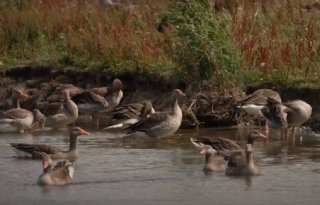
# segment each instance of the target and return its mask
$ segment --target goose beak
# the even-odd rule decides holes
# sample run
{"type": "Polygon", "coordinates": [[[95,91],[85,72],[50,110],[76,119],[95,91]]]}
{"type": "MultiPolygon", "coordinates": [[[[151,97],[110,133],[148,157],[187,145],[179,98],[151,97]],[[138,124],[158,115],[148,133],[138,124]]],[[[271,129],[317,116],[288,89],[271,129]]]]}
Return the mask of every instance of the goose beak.
{"type": "Polygon", "coordinates": [[[25,92],[21,91],[19,91],[19,94],[21,98],[27,98],[28,96],[25,92]]]}
{"type": "Polygon", "coordinates": [[[49,163],[46,159],[43,163],[43,168],[45,169],[49,167],[49,163]]]}
{"type": "Polygon", "coordinates": [[[253,152],[253,148],[252,144],[247,144],[247,152],[252,153],[253,152]]]}
{"type": "Polygon", "coordinates": [[[80,135],[88,135],[91,134],[87,131],[83,129],[80,130],[80,135]]]}

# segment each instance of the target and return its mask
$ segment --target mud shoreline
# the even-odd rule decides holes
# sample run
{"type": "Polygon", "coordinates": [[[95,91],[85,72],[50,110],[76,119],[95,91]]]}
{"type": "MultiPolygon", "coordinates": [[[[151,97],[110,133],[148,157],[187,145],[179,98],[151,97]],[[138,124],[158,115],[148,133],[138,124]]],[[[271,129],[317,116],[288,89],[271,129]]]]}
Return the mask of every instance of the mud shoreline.
{"type": "MultiPolygon", "coordinates": [[[[37,87],[39,83],[48,82],[58,84],[72,84],[85,89],[95,87],[106,86],[111,84],[112,80],[116,77],[122,80],[124,95],[121,104],[133,102],[138,102],[147,99],[151,100],[156,110],[164,110],[169,109],[170,96],[173,89],[178,88],[184,90],[187,94],[187,98],[180,102],[184,116],[181,128],[209,127],[224,127],[238,125],[247,122],[247,116],[240,114],[236,107],[238,100],[246,94],[240,87],[232,87],[221,89],[216,88],[209,83],[201,87],[196,88],[189,86],[182,82],[178,82],[165,78],[156,78],[135,73],[127,73],[115,76],[111,76],[107,73],[99,71],[84,71],[71,67],[62,68],[42,67],[19,66],[2,72],[0,78],[0,88],[5,89],[10,86],[23,85],[30,85],[30,81],[35,83],[31,86],[37,87]]],[[[275,87],[270,84],[255,86],[247,86],[247,92],[248,94],[259,88],[270,88],[279,92],[284,101],[296,99],[302,99],[309,103],[313,108],[312,118],[305,124],[315,131],[319,131],[320,127],[318,122],[320,122],[320,108],[317,106],[320,99],[320,89],[302,88],[279,88],[275,87]]]]}

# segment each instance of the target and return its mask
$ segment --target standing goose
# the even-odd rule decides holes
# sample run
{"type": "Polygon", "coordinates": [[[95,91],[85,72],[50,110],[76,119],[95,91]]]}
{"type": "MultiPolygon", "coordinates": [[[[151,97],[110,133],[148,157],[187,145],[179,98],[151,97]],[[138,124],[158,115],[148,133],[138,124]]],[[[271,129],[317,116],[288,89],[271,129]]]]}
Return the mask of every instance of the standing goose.
{"type": "Polygon", "coordinates": [[[167,112],[157,112],[153,113],[147,118],[143,119],[127,128],[129,129],[128,135],[137,135],[144,136],[146,135],[150,137],[164,137],[172,135],[178,130],[181,124],[182,118],[182,112],[180,107],[178,103],[178,97],[182,97],[187,95],[180,90],[175,88],[172,94],[172,98],[173,106],[171,111],[167,112]]]}
{"type": "MultiPolygon", "coordinates": [[[[239,103],[241,104],[237,107],[244,110],[249,114],[254,116],[258,121],[260,127],[261,123],[261,118],[263,118],[263,116],[261,112],[261,109],[267,104],[267,100],[268,98],[272,98],[280,102],[281,102],[281,98],[278,92],[275,91],[270,89],[260,89],[258,90],[257,90],[251,94],[244,97],[239,103]]],[[[267,123],[265,129],[268,130],[267,123]]]]}
{"type": "Polygon", "coordinates": [[[136,123],[140,120],[142,120],[148,117],[151,113],[155,113],[155,111],[153,107],[151,102],[147,100],[146,100],[141,103],[132,103],[116,107],[112,113],[113,117],[112,121],[112,125],[111,125],[103,129],[105,130],[119,128],[123,129],[131,125],[136,123]]]}
{"type": "Polygon", "coordinates": [[[52,162],[51,157],[47,154],[43,152],[39,152],[35,155],[41,156],[43,165],[43,174],[40,175],[38,180],[38,184],[43,186],[48,185],[64,185],[69,184],[72,182],[75,166],[75,162],[71,163],[69,163],[65,161],[61,161],[57,163],[53,168],[52,166],[52,162]]]}
{"type": "Polygon", "coordinates": [[[308,121],[311,116],[312,112],[312,108],[309,104],[304,101],[300,100],[294,100],[284,103],[279,102],[271,98],[268,99],[268,103],[262,110],[262,112],[268,123],[276,127],[285,129],[285,133],[284,137],[287,137],[287,132],[289,127],[292,127],[292,136],[294,136],[295,128],[299,127],[300,126],[307,121],[308,121]]]}
{"type": "Polygon", "coordinates": [[[116,106],[118,106],[123,96],[122,87],[122,82],[118,79],[114,79],[111,87],[107,89],[106,96],[106,98],[98,94],[97,94],[92,90],[83,91],[83,92],[77,95],[76,95],[72,98],[77,105],[80,113],[89,114],[92,116],[92,120],[93,122],[98,129],[99,125],[99,122],[98,113],[109,112],[113,110],[116,106]]]}
{"type": "Polygon", "coordinates": [[[80,135],[87,135],[90,133],[78,127],[75,127],[71,129],[69,137],[70,139],[69,145],[69,149],[68,151],[64,151],[54,146],[47,145],[43,144],[34,144],[16,143],[12,143],[10,144],[15,152],[17,153],[18,157],[24,158],[41,159],[41,155],[38,155],[37,152],[43,152],[49,155],[53,160],[60,159],[67,159],[71,161],[72,161],[76,160],[79,155],[79,154],[76,148],[77,141],[77,137],[80,135]]]}
{"type": "Polygon", "coordinates": [[[225,163],[225,157],[231,155],[231,153],[237,151],[242,150],[241,146],[235,142],[229,139],[218,137],[201,136],[200,138],[194,139],[192,138],[190,139],[192,143],[196,147],[201,149],[200,154],[205,155],[205,162],[204,169],[202,169],[206,172],[213,171],[225,171],[226,168],[225,163]]]}
{"type": "Polygon", "coordinates": [[[46,117],[46,125],[54,128],[57,129],[63,126],[65,126],[75,122],[78,117],[78,108],[76,104],[71,100],[68,89],[62,90],[62,92],[64,97],[64,101],[63,103],[59,103],[59,102],[49,104],[42,107],[42,111],[45,115],[46,117]]]}
{"type": "Polygon", "coordinates": [[[14,108],[16,109],[11,109],[4,112],[0,113],[0,133],[15,133],[13,132],[23,133],[27,131],[32,131],[38,128],[39,127],[43,128],[44,126],[45,117],[43,115],[40,111],[36,109],[32,112],[29,111],[24,109],[18,108],[14,108]]]}
{"type": "Polygon", "coordinates": [[[259,168],[255,165],[253,157],[253,146],[254,140],[260,139],[265,140],[269,139],[268,138],[257,130],[253,130],[255,131],[250,132],[248,136],[247,137],[247,141],[245,150],[231,152],[230,156],[226,157],[228,161],[226,171],[226,175],[258,175],[259,173],[259,168]]]}
{"type": "Polygon", "coordinates": [[[0,113],[0,133],[8,133],[17,132],[22,133],[28,130],[33,129],[35,124],[39,123],[42,128],[43,126],[44,121],[44,117],[40,112],[40,111],[36,109],[32,112],[28,110],[20,108],[19,99],[20,98],[28,97],[28,95],[23,92],[19,90],[15,90],[14,92],[18,93],[18,95],[16,101],[16,108],[10,109],[6,111],[0,113]]]}

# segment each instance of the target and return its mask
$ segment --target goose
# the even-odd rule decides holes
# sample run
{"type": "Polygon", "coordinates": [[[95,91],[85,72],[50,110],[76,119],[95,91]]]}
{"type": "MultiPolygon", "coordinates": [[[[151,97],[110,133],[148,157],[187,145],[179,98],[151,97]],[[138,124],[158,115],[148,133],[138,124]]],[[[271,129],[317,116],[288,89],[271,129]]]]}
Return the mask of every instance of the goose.
{"type": "MultiPolygon", "coordinates": [[[[270,89],[259,89],[257,90],[251,94],[246,96],[239,102],[241,104],[237,107],[241,109],[242,109],[249,114],[254,116],[258,121],[259,123],[259,128],[261,125],[261,119],[263,119],[263,114],[262,116],[261,110],[267,103],[267,98],[272,98],[280,102],[281,102],[281,98],[278,92],[275,91],[270,89]]],[[[265,129],[268,130],[268,127],[266,122],[265,127],[265,129]]]]}
{"type": "Polygon", "coordinates": [[[225,161],[225,157],[230,155],[232,152],[242,150],[242,147],[237,143],[232,140],[226,138],[218,137],[201,136],[196,139],[192,138],[190,138],[191,143],[197,148],[201,148],[200,154],[204,155],[205,157],[205,164],[203,170],[204,172],[217,171],[225,171],[226,167],[225,161]]]}
{"type": "Polygon", "coordinates": [[[247,141],[245,150],[241,150],[233,152],[228,156],[226,158],[228,161],[226,170],[225,174],[231,176],[243,175],[247,176],[254,175],[259,175],[260,171],[256,164],[254,163],[253,154],[253,146],[254,140],[263,139],[261,140],[265,140],[269,139],[263,134],[256,130],[252,131],[247,137],[247,141]]]}
{"type": "Polygon", "coordinates": [[[213,147],[209,145],[203,145],[201,150],[200,153],[201,154],[205,156],[205,164],[203,170],[204,172],[219,171],[225,171],[226,168],[225,161],[224,157],[217,154],[217,150],[213,149],[213,147]]]}
{"type": "Polygon", "coordinates": [[[38,180],[38,184],[42,186],[51,185],[64,185],[72,183],[73,176],[75,167],[75,162],[69,163],[71,162],[63,161],[58,161],[54,167],[52,167],[52,161],[51,157],[47,154],[43,152],[39,152],[35,155],[41,156],[42,160],[43,168],[43,173],[39,176],[38,180]]]}
{"type": "Polygon", "coordinates": [[[16,109],[11,109],[4,112],[0,113],[0,133],[23,133],[29,131],[33,131],[39,127],[43,128],[44,126],[44,120],[45,118],[41,112],[37,109],[36,108],[33,112],[29,112],[31,111],[20,108],[14,108],[16,109]]]}
{"type": "Polygon", "coordinates": [[[15,92],[19,94],[19,96],[16,100],[16,106],[17,108],[10,109],[6,111],[0,113],[0,133],[13,133],[17,132],[19,133],[23,133],[29,130],[33,130],[37,128],[37,126],[43,127],[44,119],[44,117],[41,112],[37,109],[36,109],[32,112],[28,110],[20,108],[19,99],[19,97],[28,97],[28,95],[23,92],[19,90],[17,90],[13,92],[15,92]]]}
{"type": "Polygon", "coordinates": [[[155,111],[152,105],[151,101],[146,100],[141,103],[131,103],[116,107],[112,113],[113,116],[112,121],[112,125],[111,125],[103,129],[105,130],[114,129],[119,128],[117,129],[122,129],[127,127],[133,124],[138,122],[138,121],[148,117],[151,113],[155,113],[155,111]]]}
{"type": "Polygon", "coordinates": [[[302,100],[295,100],[289,101],[285,103],[282,103],[273,99],[274,98],[268,98],[268,102],[267,104],[261,111],[263,115],[266,119],[269,124],[277,128],[281,128],[284,129],[285,133],[282,137],[286,138],[287,136],[288,128],[291,127],[292,129],[292,136],[294,136],[295,128],[299,127],[310,119],[312,112],[312,108],[309,104],[302,100]]]}
{"type": "Polygon", "coordinates": [[[127,136],[137,135],[138,136],[160,137],[164,137],[173,135],[179,128],[181,124],[182,118],[182,112],[180,107],[178,103],[178,97],[182,97],[187,95],[179,89],[174,89],[171,96],[173,104],[172,110],[167,112],[157,112],[150,114],[150,116],[146,118],[141,120],[134,124],[128,127],[129,133],[128,131],[127,136]]]}
{"type": "Polygon", "coordinates": [[[64,151],[57,147],[43,144],[34,144],[16,143],[12,143],[10,144],[13,149],[20,158],[42,159],[41,158],[41,154],[40,156],[36,153],[38,152],[43,152],[49,155],[53,160],[60,159],[67,159],[71,161],[72,161],[76,160],[79,155],[79,154],[76,148],[77,141],[77,137],[81,135],[88,135],[89,133],[88,131],[84,130],[79,127],[75,127],[73,128],[72,128],[69,134],[70,141],[69,144],[69,149],[70,150],[64,151]]]}
{"type": "Polygon", "coordinates": [[[91,114],[93,123],[94,123],[97,129],[99,126],[99,121],[98,114],[112,111],[116,106],[118,106],[123,96],[122,87],[122,83],[120,79],[116,79],[114,80],[113,81],[112,86],[108,89],[106,94],[106,98],[100,95],[95,93],[94,91],[86,90],[79,94],[74,96],[72,99],[77,104],[80,113],[89,114],[91,114]]]}
{"type": "Polygon", "coordinates": [[[55,129],[68,125],[75,122],[78,117],[78,108],[76,104],[72,101],[70,97],[69,91],[70,90],[66,89],[62,91],[64,98],[65,98],[63,103],[58,102],[45,105],[41,108],[42,112],[45,114],[46,118],[46,126],[49,126],[55,129]]]}

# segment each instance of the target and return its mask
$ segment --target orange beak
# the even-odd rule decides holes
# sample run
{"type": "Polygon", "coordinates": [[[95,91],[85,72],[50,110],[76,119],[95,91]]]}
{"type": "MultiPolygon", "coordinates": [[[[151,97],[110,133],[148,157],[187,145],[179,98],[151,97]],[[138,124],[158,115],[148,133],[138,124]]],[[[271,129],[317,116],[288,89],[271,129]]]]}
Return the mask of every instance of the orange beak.
{"type": "Polygon", "coordinates": [[[87,131],[83,129],[80,130],[80,135],[88,135],[91,134],[87,131]]]}
{"type": "Polygon", "coordinates": [[[19,91],[20,97],[23,98],[27,98],[28,96],[25,92],[21,91],[19,91]]]}
{"type": "Polygon", "coordinates": [[[44,161],[43,164],[43,168],[47,169],[45,168],[49,167],[49,162],[48,161],[44,161]]]}

